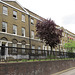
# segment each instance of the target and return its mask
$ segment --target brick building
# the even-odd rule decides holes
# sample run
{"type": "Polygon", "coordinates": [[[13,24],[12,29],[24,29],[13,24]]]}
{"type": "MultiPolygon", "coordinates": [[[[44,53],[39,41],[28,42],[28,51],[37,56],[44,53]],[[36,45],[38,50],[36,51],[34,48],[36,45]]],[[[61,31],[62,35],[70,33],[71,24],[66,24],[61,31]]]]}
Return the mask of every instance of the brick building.
{"type": "MultiPolygon", "coordinates": [[[[37,37],[36,36],[36,24],[37,20],[40,20],[40,22],[42,18],[43,20],[43,18],[36,14],[25,8],[16,1],[10,0],[0,0],[0,46],[6,46],[17,47],[28,48],[37,49],[41,49],[50,50],[50,47],[49,46],[45,46],[45,44],[37,37]]],[[[63,45],[66,41],[67,43],[67,40],[68,36],[72,37],[74,41],[75,34],[72,33],[65,29],[61,27],[64,31],[62,35],[63,35],[63,38],[61,40],[61,44],[57,47],[54,49],[52,50],[59,50],[59,46],[60,46],[60,50],[64,50],[65,51],[64,47],[63,49],[63,45]]],[[[5,57],[4,55],[5,59],[9,56],[9,50],[7,49],[8,50],[4,51],[5,57]]],[[[13,53],[16,53],[16,50],[13,50],[13,53]]],[[[11,57],[15,57],[14,55],[10,55],[11,57]]],[[[59,25],[58,28],[60,28],[59,25]]],[[[34,51],[33,52],[34,54],[34,51]]]]}

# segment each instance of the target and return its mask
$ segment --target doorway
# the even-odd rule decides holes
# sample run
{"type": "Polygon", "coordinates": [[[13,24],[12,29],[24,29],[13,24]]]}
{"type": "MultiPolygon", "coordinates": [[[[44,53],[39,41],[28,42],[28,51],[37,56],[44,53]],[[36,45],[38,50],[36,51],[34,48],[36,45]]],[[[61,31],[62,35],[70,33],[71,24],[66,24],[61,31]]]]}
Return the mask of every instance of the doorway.
{"type": "Polygon", "coordinates": [[[5,54],[5,47],[3,47],[7,45],[6,44],[5,42],[2,42],[1,52],[1,56],[4,56],[5,54]]]}

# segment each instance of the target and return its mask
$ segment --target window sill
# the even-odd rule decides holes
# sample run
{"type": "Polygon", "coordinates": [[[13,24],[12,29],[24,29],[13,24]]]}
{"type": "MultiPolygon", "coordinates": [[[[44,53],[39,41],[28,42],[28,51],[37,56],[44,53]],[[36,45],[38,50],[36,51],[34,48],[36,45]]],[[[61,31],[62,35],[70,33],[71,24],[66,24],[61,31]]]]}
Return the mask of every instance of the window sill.
{"type": "Polygon", "coordinates": [[[22,20],[22,22],[26,23],[25,22],[25,21],[22,20]]]}
{"type": "Polygon", "coordinates": [[[3,32],[2,30],[2,33],[6,33],[8,32],[3,32]]]}
{"type": "Polygon", "coordinates": [[[16,21],[18,19],[14,17],[13,17],[16,21]]]}
{"type": "Polygon", "coordinates": [[[8,16],[8,14],[4,14],[3,12],[3,15],[8,16]]]}

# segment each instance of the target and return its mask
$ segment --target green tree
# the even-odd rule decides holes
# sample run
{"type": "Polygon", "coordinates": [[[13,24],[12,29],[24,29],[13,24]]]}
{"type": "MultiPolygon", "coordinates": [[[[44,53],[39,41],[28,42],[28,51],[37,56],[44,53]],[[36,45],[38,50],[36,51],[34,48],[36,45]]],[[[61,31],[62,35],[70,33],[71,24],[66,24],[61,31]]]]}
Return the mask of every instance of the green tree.
{"type": "Polygon", "coordinates": [[[75,48],[75,41],[74,41],[70,39],[68,43],[65,43],[64,47],[66,48],[68,52],[73,52],[75,48]]]}

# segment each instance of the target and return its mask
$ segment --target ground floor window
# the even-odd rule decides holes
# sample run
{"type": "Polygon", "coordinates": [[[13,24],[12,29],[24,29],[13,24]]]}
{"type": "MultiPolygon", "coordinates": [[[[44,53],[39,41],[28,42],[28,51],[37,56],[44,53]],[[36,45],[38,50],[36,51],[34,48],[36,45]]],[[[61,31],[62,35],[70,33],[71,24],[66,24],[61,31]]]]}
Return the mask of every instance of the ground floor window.
{"type": "Polygon", "coordinates": [[[39,45],[38,49],[38,53],[41,54],[41,49],[40,51],[41,47],[39,45]]]}
{"type": "MultiPolygon", "coordinates": [[[[35,46],[32,46],[32,49],[35,49],[35,46]]],[[[35,50],[32,50],[32,53],[35,53],[35,50]]]]}
{"type": "Polygon", "coordinates": [[[13,53],[17,53],[17,47],[16,49],[17,45],[18,44],[12,44],[13,50],[12,51],[13,53]]]}
{"type": "Polygon", "coordinates": [[[22,53],[25,53],[25,45],[22,45],[22,53]]]}

